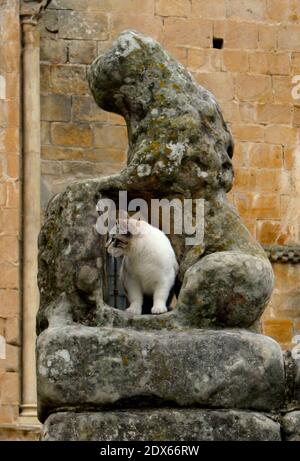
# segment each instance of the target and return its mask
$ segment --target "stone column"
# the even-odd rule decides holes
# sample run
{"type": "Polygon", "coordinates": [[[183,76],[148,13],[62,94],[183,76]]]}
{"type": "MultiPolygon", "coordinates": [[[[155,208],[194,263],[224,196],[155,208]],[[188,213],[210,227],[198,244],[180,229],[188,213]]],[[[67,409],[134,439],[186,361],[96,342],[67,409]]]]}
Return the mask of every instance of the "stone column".
{"type": "Polygon", "coordinates": [[[21,3],[21,13],[23,48],[22,76],[23,96],[23,180],[24,187],[23,192],[23,308],[22,323],[23,327],[22,354],[22,374],[21,423],[33,425],[38,424],[36,399],[35,339],[36,341],[35,328],[36,314],[39,304],[39,293],[37,283],[37,264],[38,252],[37,241],[40,228],[40,147],[41,143],[40,138],[40,35],[38,25],[38,21],[44,8],[49,4],[49,0],[37,0],[29,2],[21,3]]]}

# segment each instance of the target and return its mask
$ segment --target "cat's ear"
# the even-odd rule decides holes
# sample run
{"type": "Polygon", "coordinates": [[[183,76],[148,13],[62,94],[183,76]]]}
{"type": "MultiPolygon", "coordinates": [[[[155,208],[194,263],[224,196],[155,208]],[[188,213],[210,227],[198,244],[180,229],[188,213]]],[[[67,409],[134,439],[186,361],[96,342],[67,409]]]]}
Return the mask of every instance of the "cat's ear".
{"type": "Polygon", "coordinates": [[[131,216],[130,215],[130,219],[134,219],[134,220],[147,222],[146,218],[144,216],[141,212],[142,211],[138,211],[135,213],[131,216]]]}

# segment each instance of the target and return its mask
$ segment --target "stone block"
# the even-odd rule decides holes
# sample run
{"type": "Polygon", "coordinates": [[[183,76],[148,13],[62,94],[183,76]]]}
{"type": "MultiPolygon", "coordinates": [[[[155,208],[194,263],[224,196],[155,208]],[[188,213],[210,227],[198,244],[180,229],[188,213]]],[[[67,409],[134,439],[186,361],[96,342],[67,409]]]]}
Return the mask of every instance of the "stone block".
{"type": "MultiPolygon", "coordinates": [[[[7,344],[20,345],[20,322],[18,317],[10,317],[6,319],[5,332],[5,336],[7,344]]],[[[14,302],[16,302],[16,308],[18,308],[18,293],[16,292],[15,298],[14,302]]]]}
{"type": "Polygon", "coordinates": [[[20,383],[19,374],[16,372],[6,372],[1,380],[0,376],[0,398],[2,404],[14,404],[18,405],[20,402],[20,383]]]}
{"type": "Polygon", "coordinates": [[[286,414],[282,419],[282,427],[284,435],[284,440],[291,441],[300,441],[300,411],[293,411],[291,412],[286,414]]]}
{"type": "Polygon", "coordinates": [[[282,125],[270,125],[266,127],[265,135],[265,139],[266,143],[275,144],[288,145],[293,146],[297,144],[298,134],[299,128],[282,125]]]}
{"type": "MultiPolygon", "coordinates": [[[[221,101],[221,106],[224,116],[225,121],[230,123],[239,121],[240,119],[239,105],[237,102],[233,101],[223,101],[222,103],[221,101]]],[[[234,155],[236,159],[237,151],[237,143],[235,146],[235,153],[234,155]]]]}
{"type": "Polygon", "coordinates": [[[54,144],[62,146],[77,147],[91,147],[93,142],[92,132],[91,127],[87,124],[81,124],[53,123],[51,127],[51,139],[54,144]]]}
{"type": "Polygon", "coordinates": [[[177,46],[194,46],[203,48],[207,48],[211,47],[212,43],[212,21],[208,20],[191,19],[187,20],[180,18],[168,18],[165,20],[164,33],[164,44],[174,44],[174,37],[176,37],[176,42],[177,46]]]}
{"type": "Polygon", "coordinates": [[[278,33],[278,47],[279,49],[295,51],[300,51],[300,25],[298,24],[294,24],[290,25],[283,25],[280,29],[278,33]]]}
{"type": "Polygon", "coordinates": [[[99,11],[103,12],[126,13],[131,9],[136,12],[137,8],[141,14],[154,14],[154,9],[153,0],[143,0],[143,3],[139,0],[101,0],[99,3],[99,0],[88,0],[86,3],[81,0],[56,0],[56,4],[58,9],[73,10],[78,11],[99,12],[99,11]]]}
{"type": "Polygon", "coordinates": [[[95,125],[93,129],[94,133],[94,146],[98,148],[107,148],[122,149],[126,150],[127,144],[127,131],[126,127],[120,126],[95,125]]]}
{"type": "Polygon", "coordinates": [[[97,56],[97,42],[90,40],[73,40],[68,42],[69,58],[71,63],[85,64],[90,65],[97,56]]]}
{"type": "Polygon", "coordinates": [[[228,73],[222,72],[215,72],[213,73],[197,73],[196,78],[197,82],[201,84],[215,95],[218,100],[223,101],[230,101],[234,99],[234,89],[233,80],[232,76],[228,73]]]}
{"type": "Polygon", "coordinates": [[[267,103],[265,104],[260,104],[256,105],[256,122],[264,124],[277,124],[290,125],[292,121],[293,112],[293,108],[290,106],[282,104],[277,104],[267,103]]]}
{"type": "Polygon", "coordinates": [[[20,174],[20,156],[17,154],[8,154],[6,158],[7,175],[11,178],[16,179],[18,179],[20,174]]]}
{"type": "Polygon", "coordinates": [[[268,0],[267,4],[266,13],[266,18],[269,20],[276,22],[281,22],[286,20],[287,19],[288,11],[288,5],[289,1],[287,0],[268,0]]]}
{"type": "Polygon", "coordinates": [[[293,333],[292,330],[293,325],[291,320],[285,319],[265,319],[263,326],[263,330],[264,334],[271,337],[280,343],[288,343],[291,341],[293,333]]]}
{"type": "Polygon", "coordinates": [[[273,54],[268,54],[268,72],[272,75],[290,75],[291,70],[290,67],[290,56],[286,53],[275,53],[273,54]]]}
{"type": "Polygon", "coordinates": [[[279,222],[273,221],[258,221],[256,225],[257,225],[257,237],[261,244],[271,245],[272,244],[276,244],[277,242],[278,235],[280,235],[281,229],[281,225],[279,222]]]}
{"type": "Polygon", "coordinates": [[[41,145],[49,145],[50,143],[50,130],[51,126],[50,122],[46,122],[42,121],[41,124],[41,145]]]}
{"type": "Polygon", "coordinates": [[[276,50],[277,48],[277,34],[279,27],[279,26],[268,24],[258,24],[258,47],[263,50],[276,50]]]}
{"type": "Polygon", "coordinates": [[[192,0],[192,15],[202,18],[217,19],[225,19],[226,15],[226,0],[213,0],[209,1],[203,0],[192,0]]]}
{"type": "Polygon", "coordinates": [[[275,194],[260,194],[256,193],[252,198],[250,206],[252,218],[263,219],[280,219],[281,213],[279,196],[275,194]]]}
{"type": "Polygon", "coordinates": [[[249,55],[249,68],[251,73],[262,74],[267,74],[268,72],[268,54],[269,53],[256,51],[249,55]]]}
{"type": "Polygon", "coordinates": [[[16,236],[2,235],[0,237],[0,261],[12,262],[16,262],[18,260],[19,248],[19,242],[16,236]]]}
{"type": "Polygon", "coordinates": [[[296,107],[295,105],[293,115],[293,125],[299,127],[300,127],[300,107],[296,107]]]}
{"type": "Polygon", "coordinates": [[[284,167],[288,170],[292,170],[294,166],[296,154],[297,154],[297,149],[296,147],[284,146],[284,167]]]}
{"type": "Polygon", "coordinates": [[[73,121],[77,121],[82,122],[82,121],[89,122],[107,122],[109,114],[98,107],[91,96],[74,96],[72,99],[72,113],[73,121]]]}
{"type": "Polygon", "coordinates": [[[232,128],[232,132],[234,137],[237,141],[250,142],[263,142],[264,140],[264,134],[265,130],[264,126],[260,125],[242,124],[235,124],[232,128]]]}
{"type": "Polygon", "coordinates": [[[60,38],[80,40],[106,40],[109,38],[108,25],[108,15],[103,13],[95,12],[89,12],[65,11],[61,10],[58,15],[59,29],[58,33],[60,38]]]}
{"type": "Polygon", "coordinates": [[[50,328],[38,336],[37,349],[37,366],[40,419],[44,420],[47,415],[56,408],[72,408],[105,407],[114,405],[123,406],[134,403],[138,406],[151,403],[158,404],[172,402],[181,406],[204,405],[211,408],[238,408],[268,411],[278,409],[282,402],[284,391],[284,374],[282,354],[279,345],[272,340],[260,335],[244,331],[235,331],[193,330],[178,332],[137,331],[132,329],[104,328],[77,326],[50,328]]]}
{"type": "Polygon", "coordinates": [[[240,22],[231,20],[227,20],[225,26],[225,40],[224,47],[227,49],[256,49],[258,45],[258,27],[256,23],[246,22],[240,22]]]}
{"type": "Polygon", "coordinates": [[[285,192],[282,190],[288,186],[285,183],[286,178],[284,176],[284,172],[272,169],[261,169],[256,172],[256,189],[260,191],[269,192],[280,192],[278,191],[285,192]]]}
{"type": "Polygon", "coordinates": [[[199,70],[205,72],[214,72],[222,70],[222,56],[219,52],[219,50],[213,49],[196,49],[190,48],[192,49],[188,49],[188,59],[187,63],[189,68],[193,71],[199,70]]]}
{"type": "Polygon", "coordinates": [[[277,103],[282,103],[286,105],[291,104],[295,104],[295,100],[293,99],[292,90],[294,86],[292,82],[292,77],[284,76],[273,76],[272,78],[272,82],[274,97],[274,102],[277,103]]]}
{"type": "Polygon", "coordinates": [[[4,182],[0,183],[0,206],[4,206],[6,205],[7,197],[6,184],[7,183],[4,182]]]}
{"type": "Polygon", "coordinates": [[[227,7],[226,14],[227,18],[233,18],[252,21],[263,21],[265,18],[265,11],[266,5],[264,0],[252,0],[250,5],[248,0],[230,0],[230,2],[227,2],[227,7]]]}
{"type": "MultiPolygon", "coordinates": [[[[153,38],[157,38],[161,37],[163,26],[162,18],[158,16],[153,16],[153,14],[141,15],[143,14],[135,14],[131,11],[126,13],[119,13],[112,16],[112,23],[111,36],[115,38],[119,34],[125,30],[132,29],[142,32],[144,34],[150,34],[153,38]]],[[[169,45],[174,45],[174,35],[169,40],[169,45]]],[[[181,45],[177,42],[177,46],[181,45]]],[[[139,2],[139,9],[141,3],[139,2]]]]}
{"type": "Polygon", "coordinates": [[[0,288],[16,289],[19,288],[19,268],[18,266],[13,264],[14,263],[6,263],[6,262],[0,264],[0,288]]]}
{"type": "Polygon", "coordinates": [[[253,170],[251,170],[247,168],[236,168],[235,171],[235,183],[234,183],[236,188],[241,191],[246,190],[252,191],[255,186],[255,176],[253,170]]]}
{"type": "Polygon", "coordinates": [[[235,50],[224,50],[223,54],[224,66],[224,70],[231,72],[247,72],[249,68],[248,55],[249,54],[245,51],[235,50]]]}
{"type": "Polygon", "coordinates": [[[282,168],[283,164],[283,157],[282,146],[278,145],[270,145],[261,143],[253,143],[249,150],[249,166],[259,169],[262,168],[267,168],[278,169],[282,168]]]}
{"type": "Polygon", "coordinates": [[[187,409],[183,410],[177,409],[155,409],[151,410],[137,410],[84,413],[61,412],[52,415],[47,419],[42,432],[42,440],[48,441],[177,441],[281,441],[280,425],[267,416],[253,412],[214,410],[187,409]]]}
{"type": "Polygon", "coordinates": [[[50,80],[51,88],[47,88],[47,72],[49,69],[45,68],[46,75],[41,80],[46,82],[44,89],[49,92],[52,92],[55,87],[55,93],[59,94],[68,95],[84,95],[89,94],[88,84],[86,77],[86,67],[81,65],[59,65],[51,67],[50,80]]]}
{"type": "Polygon", "coordinates": [[[4,335],[5,327],[6,320],[4,318],[0,317],[0,335],[2,336],[4,335]]]}
{"type": "Polygon", "coordinates": [[[291,57],[291,65],[294,72],[295,70],[295,73],[299,73],[300,69],[300,53],[298,52],[292,52],[291,57]]]}
{"type": "Polygon", "coordinates": [[[125,162],[127,158],[126,151],[125,149],[113,149],[104,148],[100,149],[93,149],[93,150],[86,153],[85,156],[86,160],[94,162],[98,162],[109,163],[119,165],[119,172],[121,169],[121,165],[125,162]]]}
{"type": "Polygon", "coordinates": [[[51,95],[41,95],[41,120],[54,122],[57,121],[69,121],[71,117],[71,97],[60,95],[53,94],[51,95]]]}
{"type": "Polygon", "coordinates": [[[52,39],[48,37],[43,37],[41,40],[41,45],[40,49],[41,57],[41,61],[44,61],[52,63],[58,63],[63,64],[67,62],[67,46],[66,42],[62,40],[52,39]]]}
{"type": "MultiPolygon", "coordinates": [[[[6,404],[1,404],[0,409],[0,424],[14,424],[19,415],[19,407],[18,405],[6,404]]],[[[1,428],[1,434],[4,432],[3,428],[2,430],[1,428]]],[[[6,440],[8,439],[4,438],[2,440],[6,440]]],[[[1,436],[0,434],[0,439],[1,441],[1,436]]]]}
{"type": "MultiPolygon", "coordinates": [[[[83,161],[85,157],[86,150],[82,148],[77,148],[53,146],[49,145],[50,146],[42,146],[42,152],[41,152],[43,160],[60,160],[58,161],[65,160],[79,160],[83,161]]],[[[48,173],[46,174],[61,174],[61,170],[57,171],[57,165],[54,167],[52,166],[49,171],[49,164],[47,169],[48,173]]],[[[44,164],[43,169],[47,168],[44,164]]]]}
{"type": "Polygon", "coordinates": [[[185,47],[181,47],[173,46],[169,45],[171,46],[168,46],[168,50],[172,56],[180,62],[183,66],[187,66],[187,57],[188,51],[185,47]]]}
{"type": "Polygon", "coordinates": [[[271,80],[271,76],[262,75],[258,75],[240,74],[236,76],[235,83],[235,93],[237,98],[241,101],[252,101],[264,103],[266,102],[270,102],[273,100],[271,80]]]}
{"type": "Polygon", "coordinates": [[[0,128],[3,128],[7,126],[7,119],[8,105],[6,100],[2,99],[0,99],[0,128]]]}
{"type": "Polygon", "coordinates": [[[171,2],[168,0],[158,0],[155,5],[155,12],[157,15],[164,16],[169,17],[167,16],[184,17],[188,17],[190,13],[191,8],[191,4],[189,0],[174,0],[171,2]]]}
{"type": "Polygon", "coordinates": [[[0,309],[0,317],[9,318],[16,316],[18,314],[19,306],[19,293],[17,290],[7,289],[0,289],[0,296],[1,300],[0,309]]]}
{"type": "Polygon", "coordinates": [[[240,117],[239,117],[238,121],[241,122],[249,124],[253,124],[257,122],[256,117],[256,104],[253,102],[242,102],[238,103],[236,102],[239,108],[239,113],[240,117]]]}
{"type": "Polygon", "coordinates": [[[4,208],[0,210],[0,228],[4,229],[5,227],[5,232],[8,234],[13,235],[17,235],[19,231],[20,223],[19,210],[15,208],[4,208]]]}
{"type": "Polygon", "coordinates": [[[16,372],[19,370],[20,358],[20,349],[18,346],[7,344],[6,349],[6,359],[5,363],[6,371],[9,372],[16,372]]]}

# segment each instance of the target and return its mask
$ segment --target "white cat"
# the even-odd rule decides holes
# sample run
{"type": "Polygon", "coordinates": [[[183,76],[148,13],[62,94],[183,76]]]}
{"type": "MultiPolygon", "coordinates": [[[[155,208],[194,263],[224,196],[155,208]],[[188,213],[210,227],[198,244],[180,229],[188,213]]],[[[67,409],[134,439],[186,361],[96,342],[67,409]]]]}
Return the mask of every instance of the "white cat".
{"type": "Polygon", "coordinates": [[[119,257],[123,256],[123,260],[121,270],[121,278],[130,304],[127,311],[133,314],[138,315],[142,314],[143,295],[148,295],[153,297],[153,306],[151,310],[151,314],[160,314],[168,311],[166,304],[171,290],[174,285],[175,280],[178,270],[178,265],[174,251],[169,240],[163,232],[144,221],[139,221],[130,217],[128,220],[121,219],[118,224],[110,232],[110,238],[106,245],[108,253],[115,257],[119,257]],[[126,234],[123,233],[125,229],[127,223],[126,234]]]}

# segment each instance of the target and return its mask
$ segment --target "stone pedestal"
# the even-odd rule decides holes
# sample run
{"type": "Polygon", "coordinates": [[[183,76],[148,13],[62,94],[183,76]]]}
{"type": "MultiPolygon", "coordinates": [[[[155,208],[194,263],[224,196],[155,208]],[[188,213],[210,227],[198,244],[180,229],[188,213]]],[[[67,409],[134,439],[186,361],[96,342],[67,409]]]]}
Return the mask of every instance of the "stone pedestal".
{"type": "Polygon", "coordinates": [[[43,421],[49,412],[62,408],[67,411],[78,408],[85,409],[142,407],[171,405],[184,407],[229,408],[263,411],[277,410],[283,405],[285,384],[283,362],[281,350],[277,343],[268,337],[245,331],[236,331],[190,330],[178,332],[158,331],[137,331],[132,329],[104,328],[96,328],[80,326],[71,326],[62,328],[50,328],[39,336],[37,362],[39,409],[39,416],[43,421]]]}
{"type": "MultiPolygon", "coordinates": [[[[89,83],[96,102],[103,109],[125,116],[128,128],[129,146],[127,167],[118,175],[73,184],[51,201],[39,241],[39,281],[41,300],[37,324],[38,411],[40,420],[44,423],[43,440],[179,440],[280,440],[282,426],[292,439],[297,431],[298,417],[287,417],[283,427],[280,415],[291,407],[297,372],[291,360],[285,367],[281,350],[276,342],[255,332],[272,292],[274,279],[271,265],[263,250],[250,234],[231,205],[227,204],[226,193],[232,188],[233,176],[232,161],[233,141],[214,96],[198,85],[187,71],[150,38],[129,30],[120,36],[107,53],[94,61],[89,72],[89,83]],[[126,191],[129,200],[140,198],[151,207],[152,199],[177,199],[181,205],[188,199],[203,199],[203,240],[191,243],[185,230],[169,235],[179,265],[176,309],[160,315],[135,315],[106,305],[106,238],[96,232],[99,200],[108,198],[116,204],[120,191],[126,191]]],[[[191,222],[198,219],[196,208],[190,207],[191,222]]],[[[143,281],[137,273],[137,284],[143,290],[143,281]]]]}
{"type": "Polygon", "coordinates": [[[43,433],[43,440],[280,440],[280,425],[269,416],[283,405],[285,388],[284,369],[282,355],[279,345],[271,339],[248,331],[227,330],[219,331],[209,330],[163,331],[141,331],[117,328],[96,328],[80,326],[67,326],[62,328],[49,328],[39,336],[37,344],[37,363],[40,419],[45,422],[43,433]]]}
{"type": "Polygon", "coordinates": [[[42,436],[44,441],[138,441],[142,440],[151,441],[281,441],[280,424],[269,417],[256,412],[229,410],[171,409],[132,410],[125,411],[89,412],[76,413],[72,412],[63,412],[52,414],[45,423],[42,436]]]}

